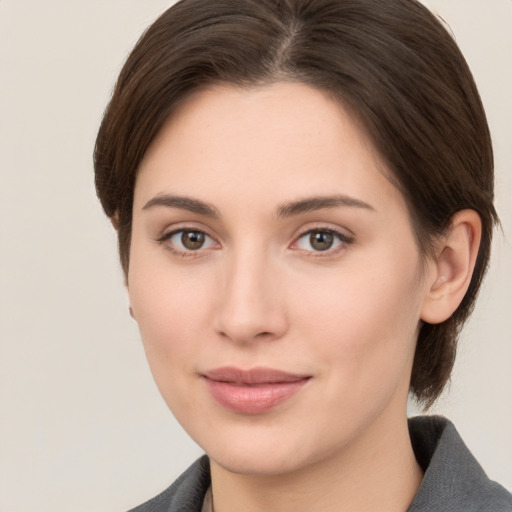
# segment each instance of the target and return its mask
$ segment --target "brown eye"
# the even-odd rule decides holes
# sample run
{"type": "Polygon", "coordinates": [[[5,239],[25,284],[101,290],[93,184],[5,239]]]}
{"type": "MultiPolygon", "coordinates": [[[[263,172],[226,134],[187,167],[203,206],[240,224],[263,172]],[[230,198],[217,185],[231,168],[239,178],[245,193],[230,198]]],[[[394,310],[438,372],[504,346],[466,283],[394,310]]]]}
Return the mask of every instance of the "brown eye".
{"type": "Polygon", "coordinates": [[[158,240],[162,244],[168,249],[176,254],[181,256],[186,254],[191,255],[195,253],[199,254],[204,251],[210,249],[218,248],[217,242],[203,231],[195,229],[180,229],[167,234],[158,240]]]}
{"type": "Polygon", "coordinates": [[[317,228],[306,232],[295,241],[292,248],[311,253],[326,253],[326,255],[331,255],[335,254],[337,250],[348,246],[354,242],[354,238],[340,232],[330,229],[317,228]]]}
{"type": "Polygon", "coordinates": [[[330,249],[333,245],[335,240],[333,234],[329,232],[323,231],[314,231],[310,233],[309,240],[310,246],[316,251],[325,251],[330,249]]]}
{"type": "Polygon", "coordinates": [[[202,248],[205,242],[205,233],[198,231],[183,231],[181,235],[181,243],[185,249],[193,251],[198,250],[202,248]]]}

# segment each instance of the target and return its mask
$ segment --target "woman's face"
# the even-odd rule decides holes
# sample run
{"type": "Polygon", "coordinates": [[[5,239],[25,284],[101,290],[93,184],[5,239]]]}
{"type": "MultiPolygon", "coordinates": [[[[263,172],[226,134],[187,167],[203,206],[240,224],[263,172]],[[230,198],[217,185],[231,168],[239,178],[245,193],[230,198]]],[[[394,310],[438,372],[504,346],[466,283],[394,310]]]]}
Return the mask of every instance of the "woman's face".
{"type": "Polygon", "coordinates": [[[429,287],[429,270],[423,273],[405,201],[385,176],[387,171],[354,118],[322,92],[302,84],[278,83],[263,87],[243,90],[226,86],[200,91],[186,101],[162,130],[142,161],[135,189],[132,241],[128,282],[134,317],[139,325],[149,364],[164,399],[187,432],[218,464],[236,472],[268,475],[290,472],[324,460],[344,456],[404,421],[410,375],[424,299],[429,287]]]}

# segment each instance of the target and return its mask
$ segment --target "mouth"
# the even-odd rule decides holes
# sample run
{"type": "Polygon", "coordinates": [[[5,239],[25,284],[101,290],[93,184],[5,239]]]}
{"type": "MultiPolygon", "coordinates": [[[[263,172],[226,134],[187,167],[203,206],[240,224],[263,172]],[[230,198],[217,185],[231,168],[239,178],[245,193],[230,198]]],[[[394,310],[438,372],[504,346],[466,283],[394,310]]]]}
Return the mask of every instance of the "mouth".
{"type": "Polygon", "coordinates": [[[235,412],[252,415],[264,413],[284,403],[301,390],[312,376],[291,373],[269,368],[254,368],[250,370],[244,370],[232,367],[223,367],[208,371],[202,374],[211,395],[219,404],[228,409],[235,412]]]}

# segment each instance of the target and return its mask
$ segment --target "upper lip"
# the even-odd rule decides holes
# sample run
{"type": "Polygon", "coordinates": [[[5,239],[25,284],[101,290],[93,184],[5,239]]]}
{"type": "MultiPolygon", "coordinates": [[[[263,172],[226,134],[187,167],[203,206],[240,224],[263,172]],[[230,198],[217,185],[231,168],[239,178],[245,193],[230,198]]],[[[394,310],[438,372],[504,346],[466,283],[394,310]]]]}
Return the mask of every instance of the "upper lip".
{"type": "Polygon", "coordinates": [[[296,382],[310,378],[310,375],[296,374],[276,369],[263,367],[258,367],[246,370],[234,367],[219,367],[205,372],[201,375],[211,380],[228,383],[249,385],[250,384],[262,384],[283,383],[296,382]]]}

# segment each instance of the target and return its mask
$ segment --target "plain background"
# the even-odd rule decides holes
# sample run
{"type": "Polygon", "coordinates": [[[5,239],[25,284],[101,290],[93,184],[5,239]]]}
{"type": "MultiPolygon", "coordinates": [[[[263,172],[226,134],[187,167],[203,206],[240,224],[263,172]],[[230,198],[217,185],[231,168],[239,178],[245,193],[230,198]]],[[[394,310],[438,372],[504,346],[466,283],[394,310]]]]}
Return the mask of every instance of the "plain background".
{"type": "MultiPolygon", "coordinates": [[[[120,66],[142,30],[171,3],[163,0],[0,0],[0,338],[0,512],[94,512],[126,510],[161,491],[202,452],[181,430],[159,396],[147,366],[137,330],[127,311],[128,306],[116,253],[115,236],[95,197],[91,156],[97,128],[120,66]]],[[[497,234],[492,267],[473,319],[463,334],[452,386],[434,410],[450,417],[490,476],[512,490],[512,169],[512,0],[431,0],[425,2],[449,23],[473,70],[485,104],[495,144],[497,176],[497,203],[505,233],[497,234]]]]}

